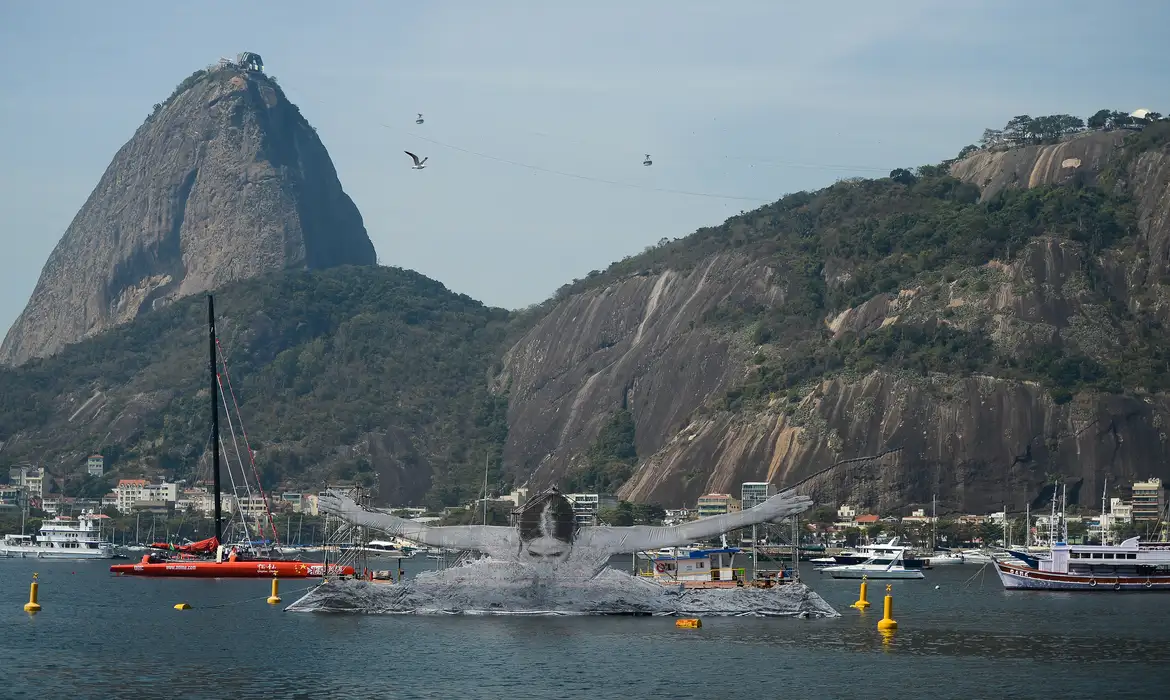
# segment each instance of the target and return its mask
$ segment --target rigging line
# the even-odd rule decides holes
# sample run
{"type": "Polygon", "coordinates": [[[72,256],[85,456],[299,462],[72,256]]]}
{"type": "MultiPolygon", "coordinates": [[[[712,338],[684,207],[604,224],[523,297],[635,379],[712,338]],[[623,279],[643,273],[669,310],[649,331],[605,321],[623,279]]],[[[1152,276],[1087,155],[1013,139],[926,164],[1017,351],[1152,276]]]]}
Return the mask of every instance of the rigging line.
{"type": "MultiPolygon", "coordinates": [[[[242,478],[249,503],[253,500],[253,494],[246,476],[246,474],[236,438],[235,429],[231,418],[230,409],[227,405],[226,392],[224,391],[223,382],[217,372],[217,379],[220,389],[220,398],[225,410],[225,416],[231,436],[237,457],[242,478]]],[[[244,509],[237,504],[240,510],[241,518],[245,524],[245,530],[247,530],[247,522],[244,509]]],[[[262,538],[264,533],[262,524],[257,523],[257,529],[258,533],[262,538]]],[[[230,460],[228,460],[229,464],[229,473],[230,471],[230,460]]]]}
{"type": "MultiPolygon", "coordinates": [[[[776,200],[772,198],[748,197],[663,188],[596,177],[552,169],[503,158],[442,142],[410,131],[400,130],[415,138],[446,148],[481,158],[539,172],[586,181],[634,189],[715,199],[769,203],[776,200]]],[[[386,129],[399,130],[397,128],[383,123],[378,124],[386,129]]]]}
{"type": "MultiPolygon", "coordinates": [[[[236,501],[235,508],[231,518],[228,523],[229,527],[236,521],[236,515],[243,517],[238,501],[238,492],[233,473],[230,467],[230,460],[225,459],[224,461],[227,468],[228,479],[231,484],[232,492],[232,496],[236,501]]],[[[226,455],[227,451],[221,435],[218,441],[220,445],[221,452],[226,455]]],[[[246,521],[245,523],[245,532],[246,530],[246,521]]]]}
{"type": "Polygon", "coordinates": [[[263,501],[273,535],[275,545],[280,546],[279,536],[257,469],[254,454],[249,441],[231,381],[226,358],[227,354],[224,350],[217,335],[215,342],[220,351],[219,356],[223,366],[224,376],[236,413],[247,452],[254,477],[257,482],[258,490],[263,501]]]}

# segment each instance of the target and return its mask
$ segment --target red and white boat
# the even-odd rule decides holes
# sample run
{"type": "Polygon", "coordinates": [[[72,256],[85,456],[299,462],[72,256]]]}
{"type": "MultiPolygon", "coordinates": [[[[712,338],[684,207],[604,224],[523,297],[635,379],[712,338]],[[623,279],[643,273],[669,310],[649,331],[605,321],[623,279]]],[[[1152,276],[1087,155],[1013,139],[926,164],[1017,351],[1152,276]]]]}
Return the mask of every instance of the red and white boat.
{"type": "Polygon", "coordinates": [[[123,575],[199,578],[304,578],[330,576],[354,576],[354,566],[289,560],[252,559],[232,551],[225,559],[217,538],[213,537],[198,542],[176,546],[160,543],[151,544],[152,548],[169,552],[160,558],[153,554],[145,554],[139,562],[132,564],[118,564],[110,567],[111,572],[123,575]],[[216,559],[208,558],[213,553],[216,559]]]}
{"type": "Polygon", "coordinates": [[[1111,591],[1170,591],[1170,542],[1140,543],[1136,536],[1116,545],[1075,545],[1059,542],[1052,547],[1048,556],[1044,558],[1013,552],[1020,561],[995,561],[996,571],[1005,589],[1014,590],[1111,591]]]}
{"type": "MultiPolygon", "coordinates": [[[[353,576],[354,566],[267,558],[255,555],[247,551],[240,553],[234,547],[226,557],[222,543],[222,518],[220,464],[219,406],[222,387],[218,369],[213,297],[208,294],[208,318],[209,334],[211,406],[215,536],[185,545],[152,544],[151,548],[160,552],[145,554],[138,563],[112,565],[109,571],[121,575],[194,578],[302,578],[329,576],[353,576]]],[[[245,445],[250,458],[252,453],[245,434],[245,445]]],[[[271,524],[271,513],[267,515],[271,524]]],[[[275,525],[272,530],[275,537],[275,525]]]]}

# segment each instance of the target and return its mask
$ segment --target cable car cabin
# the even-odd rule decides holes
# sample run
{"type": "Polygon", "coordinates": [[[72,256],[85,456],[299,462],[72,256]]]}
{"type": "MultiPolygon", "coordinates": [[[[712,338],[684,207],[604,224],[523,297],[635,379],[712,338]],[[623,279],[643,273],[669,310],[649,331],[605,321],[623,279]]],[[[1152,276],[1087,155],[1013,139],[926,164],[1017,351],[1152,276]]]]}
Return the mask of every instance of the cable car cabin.
{"type": "Polygon", "coordinates": [[[651,166],[653,162],[650,158],[649,154],[646,154],[644,160],[642,164],[645,166],[651,166]]]}
{"type": "Polygon", "coordinates": [[[242,52],[237,57],[236,63],[241,68],[248,71],[254,71],[263,72],[264,68],[262,59],[260,55],[252,52],[242,52]]]}
{"type": "Polygon", "coordinates": [[[415,121],[416,124],[420,124],[420,125],[424,123],[423,114],[419,113],[415,121]]]}

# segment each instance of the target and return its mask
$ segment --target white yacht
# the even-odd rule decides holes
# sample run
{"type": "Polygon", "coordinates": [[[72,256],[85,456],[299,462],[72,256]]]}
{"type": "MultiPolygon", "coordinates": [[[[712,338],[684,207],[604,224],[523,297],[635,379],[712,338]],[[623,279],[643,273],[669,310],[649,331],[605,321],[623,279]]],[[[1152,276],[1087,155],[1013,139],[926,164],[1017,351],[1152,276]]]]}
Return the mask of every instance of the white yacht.
{"type": "Polygon", "coordinates": [[[862,578],[875,579],[923,579],[924,575],[921,569],[913,569],[905,568],[902,564],[903,555],[907,548],[903,547],[898,550],[891,560],[888,554],[876,555],[861,563],[826,567],[820,570],[836,579],[858,579],[862,578]]]}
{"type": "Polygon", "coordinates": [[[391,541],[383,540],[371,540],[364,545],[342,546],[343,551],[357,552],[368,557],[409,558],[415,554],[417,549],[398,540],[391,541]]]}
{"type": "Polygon", "coordinates": [[[111,542],[103,540],[100,532],[99,521],[103,516],[86,513],[76,518],[59,515],[43,523],[37,536],[7,534],[0,543],[0,556],[20,558],[83,559],[114,559],[114,547],[111,542]]]}
{"type": "Polygon", "coordinates": [[[920,569],[927,563],[923,558],[914,556],[906,556],[910,548],[900,544],[900,538],[896,536],[884,543],[861,545],[854,550],[847,550],[830,557],[824,557],[811,560],[814,565],[819,566],[826,564],[833,565],[853,565],[865,563],[873,560],[879,564],[889,563],[897,557],[901,566],[908,569],[920,569]]]}

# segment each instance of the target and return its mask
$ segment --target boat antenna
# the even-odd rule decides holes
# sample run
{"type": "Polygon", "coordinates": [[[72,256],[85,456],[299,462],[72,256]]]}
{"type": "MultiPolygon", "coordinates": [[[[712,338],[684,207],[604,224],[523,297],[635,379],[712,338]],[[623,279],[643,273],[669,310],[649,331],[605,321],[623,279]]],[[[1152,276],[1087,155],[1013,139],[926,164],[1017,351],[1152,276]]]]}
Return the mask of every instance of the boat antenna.
{"type": "Polygon", "coordinates": [[[208,314],[210,366],[210,386],[213,458],[212,469],[213,478],[215,535],[217,542],[222,543],[222,524],[220,470],[220,452],[218,414],[218,393],[217,370],[216,342],[213,296],[208,293],[208,314]]]}

